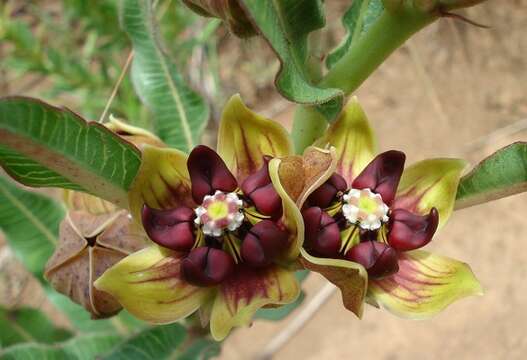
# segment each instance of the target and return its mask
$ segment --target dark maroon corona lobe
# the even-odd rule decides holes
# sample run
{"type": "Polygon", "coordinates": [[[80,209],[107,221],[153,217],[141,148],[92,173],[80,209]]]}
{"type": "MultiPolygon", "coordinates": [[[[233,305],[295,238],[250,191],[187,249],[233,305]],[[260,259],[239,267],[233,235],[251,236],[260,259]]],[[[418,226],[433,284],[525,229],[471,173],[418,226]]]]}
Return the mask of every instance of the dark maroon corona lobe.
{"type": "Polygon", "coordinates": [[[396,250],[386,244],[376,241],[369,241],[365,242],[362,242],[350,249],[345,255],[346,259],[363,265],[372,279],[378,279],[392,275],[398,272],[398,256],[396,250]]]}
{"type": "Polygon", "coordinates": [[[340,231],[336,221],[319,207],[311,207],[302,212],[305,224],[305,236],[306,246],[313,251],[316,255],[330,257],[337,257],[341,246],[340,231]]]}
{"type": "Polygon", "coordinates": [[[396,209],[391,212],[389,226],[388,243],[394,248],[399,251],[408,251],[420,248],[429,243],[437,229],[439,221],[439,215],[436,208],[432,208],[428,215],[422,216],[414,214],[404,209],[396,209]]]}
{"type": "Polygon", "coordinates": [[[287,248],[288,242],[288,233],[280,229],[273,221],[267,220],[263,220],[252,227],[244,238],[241,248],[241,256],[244,262],[253,267],[264,267],[270,265],[277,256],[287,248]]]}
{"type": "Polygon", "coordinates": [[[151,240],[164,247],[177,251],[185,252],[191,249],[195,241],[194,226],[193,222],[194,218],[194,211],[186,207],[180,207],[175,209],[165,210],[159,210],[151,208],[145,205],[142,210],[142,221],[144,229],[151,240]]]}
{"type": "Polygon", "coordinates": [[[363,189],[368,188],[374,192],[380,194],[384,203],[389,206],[393,202],[402,173],[404,169],[405,157],[405,153],[396,150],[392,150],[380,154],[371,161],[367,166],[354,180],[351,187],[355,189],[363,189]]]}
{"type": "Polygon", "coordinates": [[[316,206],[321,208],[325,208],[329,207],[336,197],[339,192],[345,192],[347,189],[347,184],[345,179],[341,175],[334,173],[329,179],[312,193],[308,198],[307,203],[311,206],[316,206]]]}
{"type": "Polygon", "coordinates": [[[189,156],[187,163],[191,182],[193,200],[200,205],[206,195],[212,195],[217,190],[225,192],[232,192],[236,190],[237,186],[237,182],[235,178],[219,155],[215,151],[204,145],[199,145],[193,149],[189,156]]]}
{"type": "Polygon", "coordinates": [[[265,155],[263,166],[255,173],[247,177],[241,184],[241,188],[245,196],[250,199],[255,206],[257,211],[265,215],[274,217],[275,218],[280,216],[282,206],[281,199],[274,187],[271,180],[268,169],[268,164],[271,158],[265,155]]]}
{"type": "Polygon", "coordinates": [[[231,275],[234,269],[235,264],[233,259],[229,254],[222,250],[204,246],[192,250],[187,257],[182,260],[181,265],[181,270],[183,278],[192,285],[205,287],[217,285],[221,283],[231,275]]]}

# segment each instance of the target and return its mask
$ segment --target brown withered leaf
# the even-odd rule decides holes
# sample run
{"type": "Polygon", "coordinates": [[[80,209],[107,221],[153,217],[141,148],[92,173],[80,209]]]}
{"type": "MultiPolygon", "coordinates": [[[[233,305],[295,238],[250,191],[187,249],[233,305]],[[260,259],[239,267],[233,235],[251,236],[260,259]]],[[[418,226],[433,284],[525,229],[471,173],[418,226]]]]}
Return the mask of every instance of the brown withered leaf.
{"type": "Polygon", "coordinates": [[[108,294],[97,290],[93,286],[93,282],[109,268],[126,256],[147,246],[147,239],[142,229],[132,220],[127,211],[123,210],[107,214],[95,215],[85,211],[69,211],[67,216],[61,223],[59,233],[59,243],[53,255],[46,265],[45,276],[54,288],[59,292],[69,297],[75,302],[81,305],[92,314],[92,318],[106,318],[114,315],[121,310],[120,304],[108,294]]]}
{"type": "Polygon", "coordinates": [[[183,0],[184,4],[199,15],[209,17],[214,17],[222,19],[236,36],[243,38],[249,37],[257,34],[256,30],[240,5],[238,0],[183,0]]]}

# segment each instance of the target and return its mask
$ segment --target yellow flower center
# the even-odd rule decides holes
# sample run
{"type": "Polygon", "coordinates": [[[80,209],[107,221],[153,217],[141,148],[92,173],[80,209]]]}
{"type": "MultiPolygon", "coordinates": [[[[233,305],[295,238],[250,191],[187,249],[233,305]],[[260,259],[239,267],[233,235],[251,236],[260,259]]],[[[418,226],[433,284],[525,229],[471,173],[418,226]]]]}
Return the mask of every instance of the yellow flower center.
{"type": "Polygon", "coordinates": [[[244,216],[241,210],[243,203],[234,192],[230,193],[225,193],[217,190],[214,195],[208,195],[204,197],[202,205],[195,209],[196,218],[195,223],[202,226],[200,227],[205,235],[218,237],[222,235],[225,229],[233,231],[240,227],[244,220],[244,216]]]}
{"type": "Polygon", "coordinates": [[[342,210],[345,217],[350,223],[359,225],[362,229],[369,230],[378,230],[383,224],[389,220],[388,215],[389,208],[383,201],[381,195],[373,192],[367,188],[362,190],[356,189],[352,189],[343,197],[344,203],[342,210]]]}

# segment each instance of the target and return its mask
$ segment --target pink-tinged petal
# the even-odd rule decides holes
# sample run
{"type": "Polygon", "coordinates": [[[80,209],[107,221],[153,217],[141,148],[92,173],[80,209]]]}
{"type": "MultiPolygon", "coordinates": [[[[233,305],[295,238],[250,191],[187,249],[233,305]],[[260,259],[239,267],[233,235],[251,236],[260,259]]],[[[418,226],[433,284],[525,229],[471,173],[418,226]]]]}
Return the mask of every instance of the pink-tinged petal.
{"type": "Polygon", "coordinates": [[[379,280],[370,281],[368,293],[378,305],[399,316],[412,319],[424,319],[429,318],[438,313],[455,301],[468,296],[482,294],[482,288],[467,264],[445,257],[419,250],[411,252],[401,253],[399,260],[399,272],[392,276],[379,280]]]}
{"type": "Polygon", "coordinates": [[[380,154],[374,158],[354,180],[351,187],[355,189],[362,189],[369,188],[374,192],[380,194],[384,203],[390,206],[395,196],[397,188],[403,172],[406,155],[399,151],[391,150],[380,154]]]}
{"type": "Polygon", "coordinates": [[[218,285],[230,276],[234,270],[235,264],[234,259],[226,252],[222,250],[203,246],[193,249],[181,262],[181,271],[183,279],[193,285],[206,287],[211,286],[218,285]]]}
{"type": "Polygon", "coordinates": [[[345,254],[345,258],[350,261],[361,264],[367,271],[370,279],[380,279],[392,275],[398,271],[398,253],[391,247],[383,243],[376,241],[365,241],[354,246],[345,254]]]}
{"type": "Polygon", "coordinates": [[[203,145],[199,145],[193,149],[189,156],[187,164],[192,187],[192,194],[193,198],[196,203],[201,203],[206,195],[212,195],[217,190],[225,192],[233,192],[237,187],[237,181],[229,170],[224,162],[218,154],[213,150],[203,145]]]}
{"type": "Polygon", "coordinates": [[[341,291],[343,303],[345,308],[354,313],[357,317],[361,318],[363,313],[363,307],[368,285],[368,276],[366,271],[362,265],[350,261],[338,259],[326,258],[320,258],[309,255],[306,250],[302,249],[301,252],[302,257],[301,261],[305,268],[319,273],[332,283],[338,287],[341,291]]]}
{"type": "Polygon", "coordinates": [[[269,164],[269,173],[274,187],[281,199],[282,203],[282,216],[278,221],[278,225],[288,232],[289,236],[288,242],[289,248],[280,256],[283,261],[295,261],[299,254],[304,238],[304,223],[299,209],[290,194],[292,190],[286,191],[286,188],[291,189],[295,187],[290,182],[292,174],[298,171],[300,173],[299,177],[302,179],[303,170],[302,161],[295,157],[290,157],[283,159],[276,158],[271,160],[269,164]]]}
{"type": "Polygon", "coordinates": [[[281,229],[271,220],[262,220],[251,228],[243,240],[241,248],[241,254],[243,261],[253,267],[262,267],[270,265],[288,246],[289,233],[281,229]]]}
{"type": "Polygon", "coordinates": [[[337,120],[329,128],[324,136],[315,143],[315,146],[321,147],[332,146],[336,147],[336,155],[337,163],[336,170],[346,181],[348,185],[352,183],[355,178],[366,166],[373,158],[376,151],[376,144],[373,132],[369,125],[368,120],[356,97],[352,97],[337,120]]]}
{"type": "Polygon", "coordinates": [[[190,208],[186,207],[179,207],[174,209],[164,210],[159,210],[151,208],[145,205],[142,212],[142,220],[143,226],[150,239],[159,245],[176,251],[187,252],[193,247],[195,242],[194,225],[193,221],[195,217],[194,211],[190,208]]]}
{"type": "Polygon", "coordinates": [[[211,289],[202,287],[196,287],[189,284],[182,279],[180,270],[181,254],[164,249],[154,245],[128,256],[106,271],[94,284],[97,289],[108,293],[114,297],[118,302],[132,314],[140,319],[152,323],[161,324],[174,322],[191,314],[199,308],[213,293],[211,289]]]}
{"type": "Polygon", "coordinates": [[[140,169],[128,194],[129,199],[130,211],[136,220],[140,222],[142,209],[145,204],[152,208],[161,209],[169,209],[181,206],[195,207],[195,204],[191,197],[190,184],[190,180],[187,168],[187,155],[178,150],[172,149],[161,148],[145,145],[142,150],[142,161],[140,169]]]}
{"type": "Polygon", "coordinates": [[[313,146],[307,148],[302,156],[303,166],[303,181],[301,181],[299,174],[293,173],[289,174],[289,182],[303,185],[302,186],[302,190],[296,201],[299,208],[302,208],[305,204],[307,199],[329,179],[335,173],[336,165],[337,165],[335,148],[323,149],[313,146]]]}
{"type": "Polygon", "coordinates": [[[251,268],[247,266],[239,265],[232,276],[219,286],[218,293],[213,306],[210,322],[212,337],[218,341],[223,340],[233,327],[249,325],[256,311],[266,305],[279,305],[291,303],[296,299],[300,292],[300,286],[294,275],[294,272],[275,266],[259,269],[251,268]]]}
{"type": "Polygon", "coordinates": [[[328,257],[337,257],[342,243],[340,235],[340,230],[338,225],[333,218],[320,208],[318,207],[311,207],[302,211],[302,215],[305,223],[305,242],[304,247],[317,256],[328,257]]]}
{"type": "Polygon", "coordinates": [[[431,208],[429,215],[423,216],[414,214],[404,209],[396,209],[391,212],[389,226],[388,243],[395,249],[399,251],[408,251],[417,249],[422,247],[429,243],[437,229],[439,222],[439,215],[437,209],[431,208]]]}
{"type": "Polygon", "coordinates": [[[397,192],[395,201],[392,205],[392,209],[401,208],[420,215],[428,215],[432,208],[436,208],[439,214],[439,223],[438,228],[440,228],[445,224],[453,210],[458,185],[461,174],[467,163],[463,160],[457,159],[431,159],[422,161],[412,165],[404,171],[397,192]]]}
{"type": "Polygon", "coordinates": [[[233,95],[224,108],[220,124],[218,138],[218,152],[225,161],[228,167],[232,171],[239,183],[262,167],[265,155],[273,157],[284,157],[293,154],[293,145],[287,132],[279,123],[256,114],[246,107],[239,95],[233,95]]]}

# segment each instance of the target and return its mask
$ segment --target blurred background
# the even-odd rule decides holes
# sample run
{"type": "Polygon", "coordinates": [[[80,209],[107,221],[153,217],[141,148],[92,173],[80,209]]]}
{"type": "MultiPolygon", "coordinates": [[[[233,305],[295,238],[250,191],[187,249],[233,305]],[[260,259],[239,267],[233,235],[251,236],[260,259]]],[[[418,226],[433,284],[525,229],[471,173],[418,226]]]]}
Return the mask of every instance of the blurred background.
{"type": "MultiPolygon", "coordinates": [[[[462,157],[474,164],[501,147],[527,137],[527,0],[490,1],[462,12],[465,17],[491,27],[484,29],[453,19],[440,20],[411,39],[382,65],[357,93],[378,135],[380,150],[399,149],[406,152],[409,163],[431,157],[462,157]]],[[[416,322],[400,319],[371,307],[367,307],[362,321],[342,307],[338,291],[317,305],[315,315],[273,355],[277,359],[335,359],[349,357],[372,359],[524,359],[527,352],[527,198],[524,194],[456,212],[447,225],[428,247],[431,251],[469,263],[485,289],[485,296],[458,301],[432,320],[416,322]]],[[[0,96],[16,94],[37,97],[56,105],[65,105],[89,119],[98,120],[130,54],[130,42],[120,29],[115,1],[39,1],[5,0],[0,3],[0,96]]],[[[213,121],[203,141],[210,142],[214,137],[214,124],[225,101],[231,94],[239,92],[250,107],[290,127],[294,107],[274,91],[273,80],[279,64],[260,39],[238,40],[217,22],[194,16],[177,1],[159,0],[156,9],[166,50],[180,67],[188,70],[188,81],[206,97],[212,106],[213,121]]],[[[312,273],[304,283],[306,299],[288,318],[279,322],[256,321],[251,328],[236,330],[224,343],[221,359],[256,359],[297,315],[302,313],[324,285],[326,280],[312,273]]],[[[26,306],[42,308],[59,324],[64,320],[47,301],[38,284],[16,260],[0,235],[0,305],[7,308],[26,306]]],[[[149,115],[135,94],[130,79],[124,77],[109,112],[143,127],[150,127],[149,115]]],[[[336,45],[344,33],[339,18],[350,4],[350,0],[326,0],[328,26],[321,35],[326,51],[336,45]]],[[[45,190],[46,194],[57,197],[57,192],[45,190]]]]}

